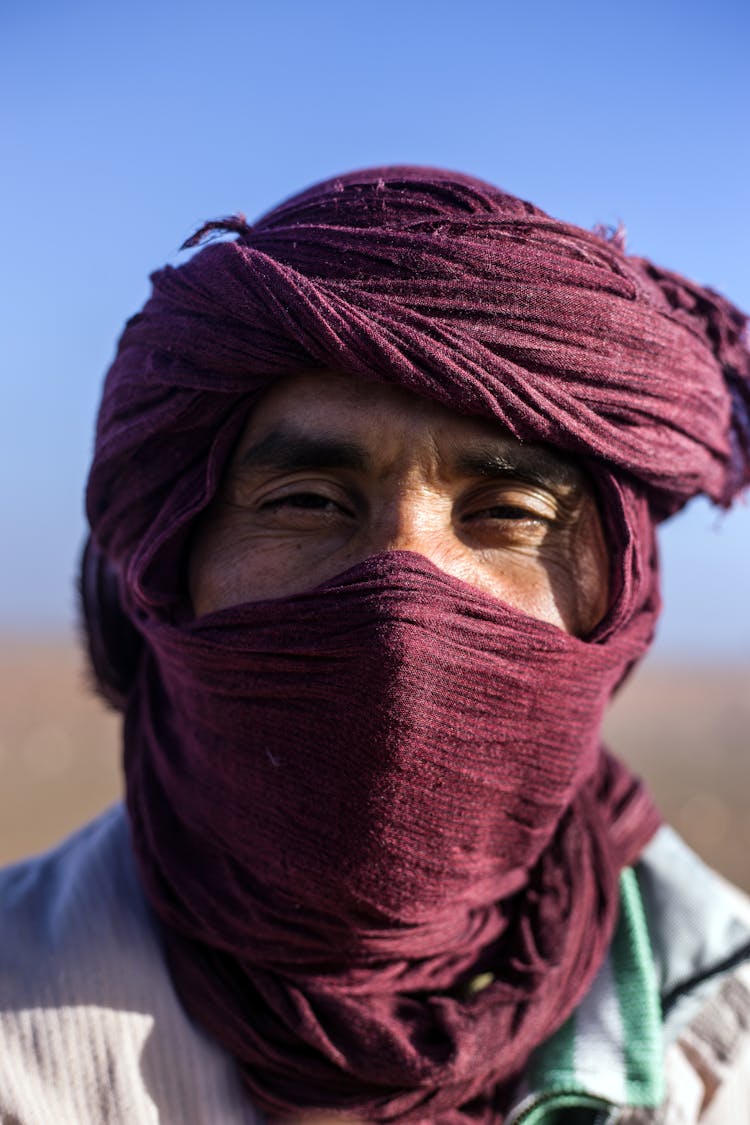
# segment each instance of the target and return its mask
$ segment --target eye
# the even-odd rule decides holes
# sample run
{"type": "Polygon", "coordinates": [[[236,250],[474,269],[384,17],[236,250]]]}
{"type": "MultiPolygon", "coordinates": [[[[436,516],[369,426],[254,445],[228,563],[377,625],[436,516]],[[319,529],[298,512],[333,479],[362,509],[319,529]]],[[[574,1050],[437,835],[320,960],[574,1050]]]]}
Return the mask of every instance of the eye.
{"type": "Polygon", "coordinates": [[[255,507],[259,519],[270,526],[285,529],[303,531],[307,529],[315,531],[348,523],[356,517],[356,507],[345,490],[326,482],[300,485],[291,482],[285,486],[279,486],[265,492],[257,501],[255,507]]]}
{"type": "Polygon", "coordinates": [[[517,521],[524,520],[530,520],[547,522],[551,517],[542,513],[530,506],[523,506],[519,504],[503,503],[472,511],[465,516],[464,520],[496,520],[500,521],[509,520],[517,521]]]}
{"type": "Polygon", "coordinates": [[[264,501],[260,506],[261,510],[278,510],[284,507],[308,511],[331,510],[341,508],[340,504],[328,497],[314,492],[297,492],[264,501]]]}
{"type": "Polygon", "coordinates": [[[479,522],[498,523],[527,521],[537,524],[546,524],[555,520],[559,514],[559,506],[554,496],[548,491],[542,488],[517,482],[506,482],[479,489],[466,496],[463,506],[462,522],[479,522]]]}
{"type": "Polygon", "coordinates": [[[560,505],[553,492],[534,483],[513,479],[487,482],[468,490],[462,499],[459,518],[462,532],[472,542],[486,548],[506,549],[510,548],[535,549],[548,540],[550,531],[558,527],[560,519],[560,505]]]}

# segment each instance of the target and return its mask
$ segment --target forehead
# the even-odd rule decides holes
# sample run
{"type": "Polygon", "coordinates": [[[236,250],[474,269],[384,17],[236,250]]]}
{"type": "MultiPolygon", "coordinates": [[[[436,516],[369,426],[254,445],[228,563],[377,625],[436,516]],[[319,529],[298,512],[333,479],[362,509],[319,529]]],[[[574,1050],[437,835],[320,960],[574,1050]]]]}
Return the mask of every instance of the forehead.
{"type": "Polygon", "coordinates": [[[500,467],[525,469],[531,475],[562,485],[576,485],[585,476],[575,462],[547,445],[520,442],[497,421],[462,414],[401,388],[362,380],[328,370],[290,375],[274,384],[255,405],[239,443],[235,463],[247,467],[262,467],[286,460],[312,456],[316,447],[320,456],[346,467],[367,469],[370,465],[396,460],[418,448],[430,450],[436,461],[458,470],[494,463],[500,467]]]}

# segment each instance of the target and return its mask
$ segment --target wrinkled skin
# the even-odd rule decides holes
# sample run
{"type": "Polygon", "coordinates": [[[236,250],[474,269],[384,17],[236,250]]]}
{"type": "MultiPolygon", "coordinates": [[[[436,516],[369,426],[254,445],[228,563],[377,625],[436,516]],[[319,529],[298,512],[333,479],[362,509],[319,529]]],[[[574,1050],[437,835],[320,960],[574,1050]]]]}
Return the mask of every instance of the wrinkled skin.
{"type": "Polygon", "coordinates": [[[581,637],[591,631],[607,611],[607,550],[591,485],[583,471],[548,447],[521,444],[496,423],[452,413],[444,407],[400,389],[355,380],[332,372],[292,375],[274,385],[257,404],[239,442],[220,491],[196,530],[190,557],[190,592],[198,616],[239,603],[277,598],[311,589],[377,552],[400,550],[420,553],[440,569],[527,614],[581,637]]]}

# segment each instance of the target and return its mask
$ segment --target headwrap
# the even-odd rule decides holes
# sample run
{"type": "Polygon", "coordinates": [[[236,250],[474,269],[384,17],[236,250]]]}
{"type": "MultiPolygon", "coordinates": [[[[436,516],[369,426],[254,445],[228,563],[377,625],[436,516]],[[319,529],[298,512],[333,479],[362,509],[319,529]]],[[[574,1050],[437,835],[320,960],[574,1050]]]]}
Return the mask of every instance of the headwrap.
{"type": "Polygon", "coordinates": [[[279,1118],[302,1108],[337,1107],[370,1121],[498,1122],[531,1051],[562,1023],[592,982],[615,924],[618,871],[634,860],[659,821],[643,788],[599,746],[599,726],[608,698],[649,643],[659,606],[653,525],[701,491],[725,506],[750,478],[750,359],[743,341],[745,319],[726,299],[626,254],[617,241],[584,232],[480,181],[432,169],[386,168],[347,175],[299,194],[251,226],[239,217],[203,228],[236,235],[154,275],[152,297],[126,327],[105,386],[87,498],[93,538],[84,559],[83,590],[91,648],[106,693],[124,709],[128,809],[143,883],[161,924],[173,978],[186,1009],[236,1057],[252,1100],[279,1118]],[[591,635],[579,639],[482,594],[407,551],[375,556],[312,591],[192,617],[185,562],[195,518],[210,504],[254,401],[280,375],[326,369],[399,386],[465,414],[494,419],[519,440],[547,443],[583,461],[594,483],[611,555],[610,610],[591,635]]]}

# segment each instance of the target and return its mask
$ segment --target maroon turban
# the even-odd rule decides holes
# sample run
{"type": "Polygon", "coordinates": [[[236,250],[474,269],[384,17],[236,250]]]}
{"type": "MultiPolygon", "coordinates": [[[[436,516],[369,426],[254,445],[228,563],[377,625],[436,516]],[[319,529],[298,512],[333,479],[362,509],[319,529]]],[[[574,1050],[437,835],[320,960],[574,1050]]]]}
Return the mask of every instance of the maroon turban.
{"type": "Polygon", "coordinates": [[[532,1050],[564,1021],[593,980],[615,924],[619,871],[635,859],[658,821],[646,793],[599,745],[599,723],[610,695],[648,645],[659,606],[653,524],[701,492],[725,506],[750,479],[750,358],[743,342],[745,318],[720,296],[625,254],[617,243],[572,227],[478,180],[430,169],[384,167],[311,187],[250,226],[240,218],[207,225],[191,245],[213,230],[236,235],[153,275],[153,295],[125,329],[105,387],[87,496],[93,539],[84,561],[83,588],[92,653],[106,692],[124,708],[128,810],[143,883],[162,926],[171,972],[186,1009],[235,1056],[252,1100],[279,1117],[300,1108],[339,1107],[373,1121],[498,1122],[532,1050]],[[571,637],[451,578],[409,551],[377,555],[314,590],[193,618],[186,589],[186,552],[193,523],[215,494],[228,458],[259,393],[281,375],[318,369],[398,385],[462,413],[496,420],[519,440],[547,443],[585,462],[595,486],[611,552],[610,611],[588,638],[571,637]]]}

